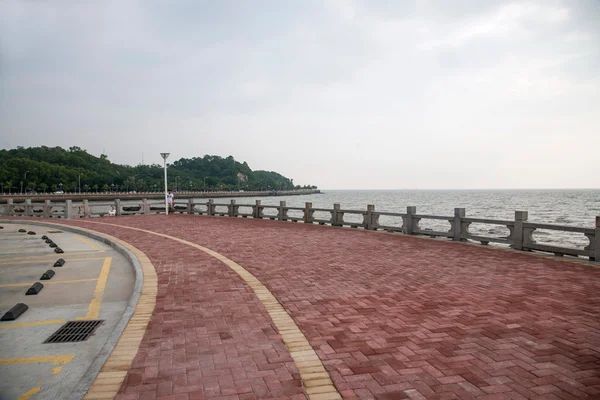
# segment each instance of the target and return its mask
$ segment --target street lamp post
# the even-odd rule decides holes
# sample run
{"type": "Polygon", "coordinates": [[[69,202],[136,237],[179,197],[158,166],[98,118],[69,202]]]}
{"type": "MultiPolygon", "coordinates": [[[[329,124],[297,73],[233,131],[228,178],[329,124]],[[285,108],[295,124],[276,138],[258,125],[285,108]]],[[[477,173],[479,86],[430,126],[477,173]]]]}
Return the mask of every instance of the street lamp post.
{"type": "Polygon", "coordinates": [[[205,177],[203,181],[204,182],[203,185],[204,192],[206,192],[206,178],[208,177],[205,177]]]}
{"type": "Polygon", "coordinates": [[[81,193],[81,173],[79,173],[78,189],[79,193],[80,195],[81,193]]]}
{"type": "Polygon", "coordinates": [[[164,161],[164,184],[165,204],[165,212],[167,216],[168,214],[168,201],[167,196],[168,196],[167,175],[167,168],[166,161],[170,154],[171,153],[160,153],[164,161]]]}

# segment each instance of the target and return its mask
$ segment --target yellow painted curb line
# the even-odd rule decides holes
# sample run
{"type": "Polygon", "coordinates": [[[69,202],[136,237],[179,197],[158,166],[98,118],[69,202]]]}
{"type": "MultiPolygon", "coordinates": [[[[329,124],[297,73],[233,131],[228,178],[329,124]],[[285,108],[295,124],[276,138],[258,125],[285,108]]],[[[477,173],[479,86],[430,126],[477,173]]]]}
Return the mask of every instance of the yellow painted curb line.
{"type": "MultiPolygon", "coordinates": [[[[143,286],[135,309],[117,343],[83,399],[111,399],[116,396],[138,351],[148,324],[152,316],[155,307],[158,288],[156,271],[146,254],[130,244],[113,236],[100,232],[88,230],[92,233],[101,235],[129,250],[137,259],[141,267],[143,276],[143,286]]],[[[81,227],[76,228],[86,230],[81,227]]]]}
{"type": "MultiPolygon", "coordinates": [[[[119,244],[130,251],[137,259],[141,267],[143,278],[143,286],[135,309],[115,346],[83,399],[112,399],[116,396],[139,349],[143,337],[155,307],[158,288],[156,271],[146,254],[128,243],[110,235],[100,232],[75,226],[79,230],[86,231],[95,235],[99,235],[119,244]]],[[[57,223],[45,223],[60,226],[70,226],[57,223]]],[[[97,251],[92,253],[106,252],[104,251],[97,251]]]]}
{"type": "MultiPolygon", "coordinates": [[[[342,398],[332,382],[328,373],[316,353],[294,321],[272,293],[255,277],[243,267],[221,254],[210,249],[188,241],[164,234],[142,229],[122,225],[88,221],[83,221],[88,223],[104,225],[139,231],[170,239],[197,249],[221,261],[239,275],[242,279],[254,292],[270,316],[298,369],[303,385],[308,396],[312,400],[338,400],[342,398]]],[[[122,246],[127,244],[116,239],[122,246]]],[[[144,287],[146,283],[146,276],[144,271],[144,287]]]]}

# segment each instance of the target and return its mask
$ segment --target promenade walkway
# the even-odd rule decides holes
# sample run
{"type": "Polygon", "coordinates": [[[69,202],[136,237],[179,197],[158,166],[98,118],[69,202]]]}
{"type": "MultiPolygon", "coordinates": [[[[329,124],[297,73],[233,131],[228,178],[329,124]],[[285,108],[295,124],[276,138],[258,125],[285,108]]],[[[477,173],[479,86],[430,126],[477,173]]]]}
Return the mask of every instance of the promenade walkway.
{"type": "Polygon", "coordinates": [[[272,221],[175,215],[59,221],[118,237],[144,252],[157,269],[158,291],[156,306],[141,345],[119,394],[118,399],[202,399],[307,398],[327,400],[337,397],[333,392],[319,397],[319,390],[305,389],[298,369],[307,365],[293,360],[262,300],[230,266],[198,248],[141,229],[175,237],[214,250],[243,267],[275,296],[308,340],[343,398],[378,399],[536,399],[600,398],[600,267],[502,250],[398,235],[272,221]]]}

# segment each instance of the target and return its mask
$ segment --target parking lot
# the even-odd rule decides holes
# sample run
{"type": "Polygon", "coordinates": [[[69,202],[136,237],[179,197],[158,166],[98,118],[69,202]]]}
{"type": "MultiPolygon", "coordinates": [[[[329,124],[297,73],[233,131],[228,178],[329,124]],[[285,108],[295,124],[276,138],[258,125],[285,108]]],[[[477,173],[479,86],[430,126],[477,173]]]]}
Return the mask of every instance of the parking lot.
{"type": "Polygon", "coordinates": [[[0,316],[19,303],[25,303],[29,308],[14,321],[0,321],[0,400],[23,399],[66,399],[84,375],[121,319],[131,297],[135,278],[133,270],[128,260],[109,246],[84,236],[60,230],[32,225],[0,223],[3,228],[0,232],[0,316]],[[71,335],[57,338],[58,342],[43,343],[70,320],[80,324],[86,321],[89,327],[95,324],[89,321],[101,321],[91,335],[84,340],[73,343],[71,335]],[[41,282],[44,287],[35,295],[25,295],[34,282],[41,282]],[[59,255],[42,238],[45,234],[65,252],[59,255]],[[48,280],[39,279],[48,269],[56,273],[48,280]],[[58,268],[53,264],[61,257],[66,263],[58,268]],[[28,232],[18,232],[21,228],[28,232]]]}

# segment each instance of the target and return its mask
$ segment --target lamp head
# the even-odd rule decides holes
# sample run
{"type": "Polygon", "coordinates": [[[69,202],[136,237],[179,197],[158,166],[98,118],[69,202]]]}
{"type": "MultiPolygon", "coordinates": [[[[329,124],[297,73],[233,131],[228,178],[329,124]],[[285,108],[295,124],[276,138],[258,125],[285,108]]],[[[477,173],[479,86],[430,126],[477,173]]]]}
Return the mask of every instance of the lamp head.
{"type": "Polygon", "coordinates": [[[171,153],[160,153],[163,159],[166,161],[170,154],[171,153]]]}

